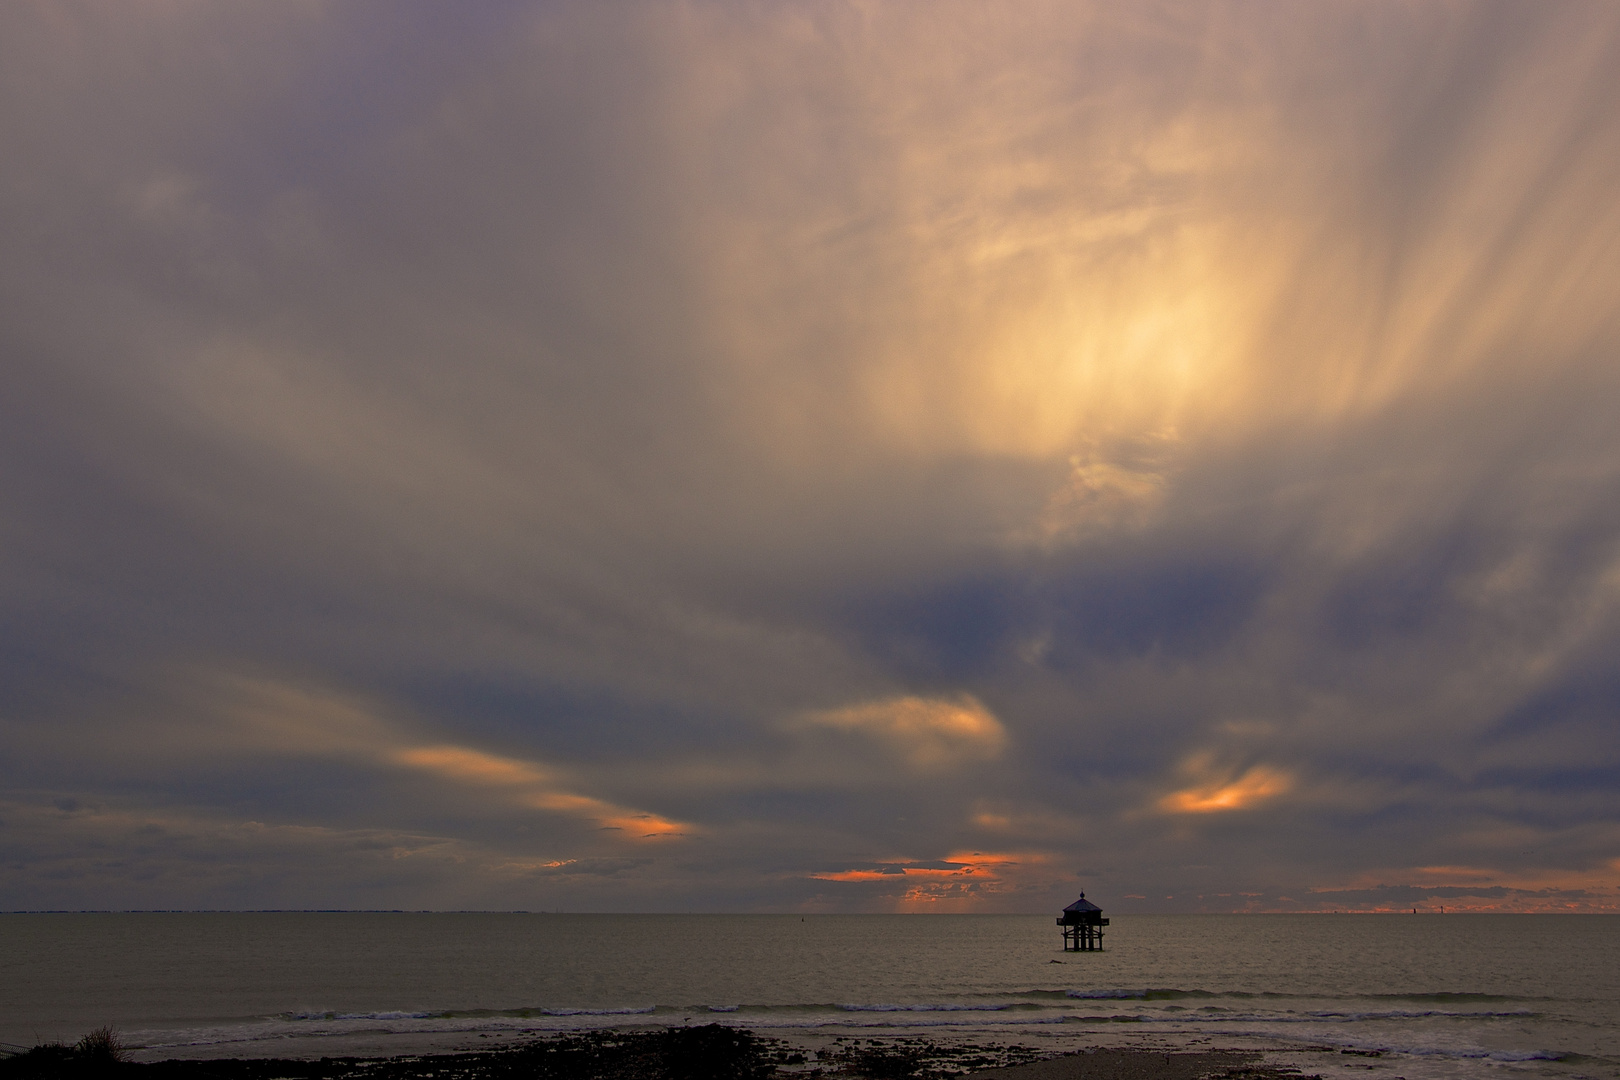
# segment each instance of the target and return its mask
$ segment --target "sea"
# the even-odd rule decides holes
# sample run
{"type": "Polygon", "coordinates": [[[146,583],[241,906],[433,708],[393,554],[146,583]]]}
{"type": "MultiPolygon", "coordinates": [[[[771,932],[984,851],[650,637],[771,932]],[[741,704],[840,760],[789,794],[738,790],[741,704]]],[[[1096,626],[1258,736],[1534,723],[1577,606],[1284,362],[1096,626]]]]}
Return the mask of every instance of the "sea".
{"type": "Polygon", "coordinates": [[[329,912],[0,914],[0,1041],[14,1048],[75,1039],[93,1028],[112,1025],[137,1059],[376,1055],[493,1047],[555,1033],[722,1023],[809,1048],[923,1038],[956,1044],[1021,1045],[1052,1054],[1091,1047],[1263,1050],[1269,1061],[1327,1077],[1440,1078],[1620,1077],[1620,916],[1539,914],[1117,915],[1098,953],[1065,953],[1054,915],[743,915],[329,912]]]}

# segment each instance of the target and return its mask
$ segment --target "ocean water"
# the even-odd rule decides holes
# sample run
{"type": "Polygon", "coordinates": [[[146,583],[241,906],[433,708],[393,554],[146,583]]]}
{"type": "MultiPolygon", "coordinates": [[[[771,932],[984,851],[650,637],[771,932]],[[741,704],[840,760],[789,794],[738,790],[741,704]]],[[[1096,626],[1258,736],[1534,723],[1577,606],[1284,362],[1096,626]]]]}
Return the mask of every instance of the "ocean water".
{"type": "Polygon", "coordinates": [[[806,916],[302,913],[0,914],[0,1041],[20,1046],[75,1037],[109,1023],[147,1059],[180,1056],[312,1056],[494,1045],[540,1033],[719,1022],[801,1042],[918,1036],[939,1040],[1018,1042],[1054,1052],[1088,1046],[1259,1048],[1307,1072],[1336,1077],[1620,1077],[1620,917],[1561,915],[1113,915],[1102,953],[1064,953],[1053,916],[806,916]]]}

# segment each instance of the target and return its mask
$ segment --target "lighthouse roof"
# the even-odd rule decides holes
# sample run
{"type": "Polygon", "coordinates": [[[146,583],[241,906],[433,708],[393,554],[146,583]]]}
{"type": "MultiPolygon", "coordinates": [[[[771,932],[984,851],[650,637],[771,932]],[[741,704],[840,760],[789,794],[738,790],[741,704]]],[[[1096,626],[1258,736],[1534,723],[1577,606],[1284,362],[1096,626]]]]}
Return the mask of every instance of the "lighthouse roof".
{"type": "Polygon", "coordinates": [[[1098,906],[1086,900],[1083,892],[1080,899],[1062,909],[1066,912],[1093,912],[1102,910],[1098,906]]]}

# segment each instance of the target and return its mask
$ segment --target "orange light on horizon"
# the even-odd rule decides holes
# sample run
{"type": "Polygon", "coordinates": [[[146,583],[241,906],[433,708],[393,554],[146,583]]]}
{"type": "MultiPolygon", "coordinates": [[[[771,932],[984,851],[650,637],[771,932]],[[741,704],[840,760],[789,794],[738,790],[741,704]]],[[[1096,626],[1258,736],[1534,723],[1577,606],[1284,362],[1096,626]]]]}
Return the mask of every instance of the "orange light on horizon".
{"type": "Polygon", "coordinates": [[[964,852],[956,852],[939,861],[947,865],[921,865],[899,860],[883,864],[881,868],[815,872],[807,875],[813,879],[833,881],[882,881],[895,882],[918,879],[926,881],[973,879],[1000,880],[1004,868],[1028,864],[1041,864],[1050,860],[1045,854],[964,852]]]}
{"type": "Polygon", "coordinates": [[[857,870],[813,873],[808,876],[814,879],[834,881],[894,881],[910,878],[935,878],[992,877],[991,871],[975,866],[966,866],[955,868],[905,867],[877,870],[857,870]]]}

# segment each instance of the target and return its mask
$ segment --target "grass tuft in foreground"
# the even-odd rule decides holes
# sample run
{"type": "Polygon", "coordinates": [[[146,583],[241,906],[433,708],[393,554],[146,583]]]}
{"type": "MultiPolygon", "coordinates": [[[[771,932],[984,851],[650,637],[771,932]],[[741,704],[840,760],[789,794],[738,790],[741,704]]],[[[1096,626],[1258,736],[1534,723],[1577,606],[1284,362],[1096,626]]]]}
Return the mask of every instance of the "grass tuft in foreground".
{"type": "Polygon", "coordinates": [[[104,1026],[87,1033],[73,1045],[47,1044],[33,1047],[25,1052],[0,1059],[0,1077],[28,1080],[51,1078],[90,1080],[109,1075],[129,1067],[127,1052],[112,1026],[104,1026]]]}

